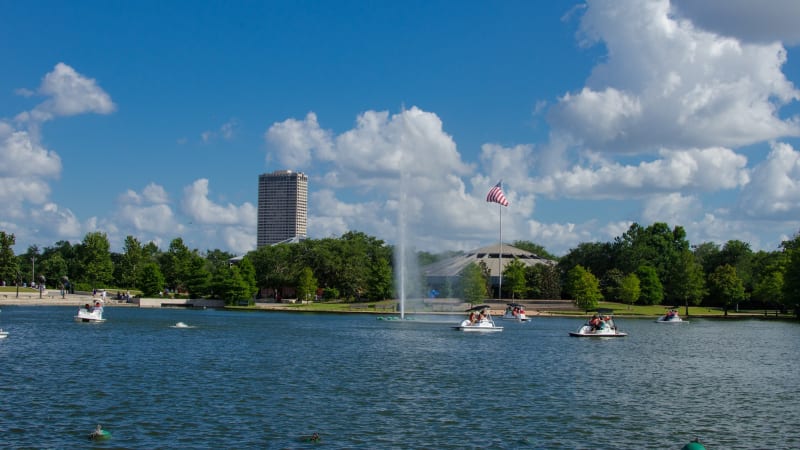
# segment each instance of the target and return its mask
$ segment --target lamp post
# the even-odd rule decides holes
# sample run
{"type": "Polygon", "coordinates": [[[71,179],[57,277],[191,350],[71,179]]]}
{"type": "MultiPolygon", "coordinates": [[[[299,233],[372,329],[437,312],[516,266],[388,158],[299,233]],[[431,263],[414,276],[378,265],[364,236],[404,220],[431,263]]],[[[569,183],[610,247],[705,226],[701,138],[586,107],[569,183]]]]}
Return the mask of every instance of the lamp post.
{"type": "Polygon", "coordinates": [[[32,278],[31,276],[32,283],[35,282],[35,264],[36,256],[35,254],[31,256],[32,266],[32,278]]]}

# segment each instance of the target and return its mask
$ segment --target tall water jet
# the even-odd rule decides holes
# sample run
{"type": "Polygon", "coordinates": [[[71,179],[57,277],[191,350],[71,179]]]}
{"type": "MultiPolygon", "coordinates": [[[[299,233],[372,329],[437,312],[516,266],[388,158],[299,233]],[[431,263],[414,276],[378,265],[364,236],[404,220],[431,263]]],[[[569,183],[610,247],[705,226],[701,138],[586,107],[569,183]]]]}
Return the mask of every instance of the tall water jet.
{"type": "Polygon", "coordinates": [[[407,227],[407,207],[406,178],[405,171],[401,166],[400,173],[400,181],[399,198],[397,212],[397,240],[395,252],[395,280],[399,297],[400,315],[401,319],[405,319],[405,313],[407,269],[407,241],[406,237],[407,227]]]}
{"type": "Polygon", "coordinates": [[[403,160],[401,160],[399,173],[397,213],[397,223],[396,227],[397,237],[394,254],[395,272],[395,284],[399,300],[400,315],[401,319],[405,318],[406,307],[410,299],[421,295],[420,283],[416,253],[412,244],[413,237],[410,231],[410,223],[413,216],[413,197],[409,198],[409,191],[412,186],[403,160]]]}

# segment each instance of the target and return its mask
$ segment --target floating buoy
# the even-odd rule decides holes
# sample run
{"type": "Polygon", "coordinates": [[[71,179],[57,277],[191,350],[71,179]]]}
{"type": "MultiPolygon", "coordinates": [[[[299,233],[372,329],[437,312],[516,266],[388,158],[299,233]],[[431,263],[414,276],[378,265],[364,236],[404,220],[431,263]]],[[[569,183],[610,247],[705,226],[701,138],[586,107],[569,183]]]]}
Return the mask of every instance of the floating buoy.
{"type": "Polygon", "coordinates": [[[301,442],[312,442],[316,443],[317,442],[321,442],[321,437],[318,433],[314,432],[312,435],[306,436],[301,436],[300,439],[301,442]]]}
{"type": "Polygon", "coordinates": [[[682,450],[706,450],[704,446],[696,439],[695,439],[682,447],[682,450]]]}
{"type": "Polygon", "coordinates": [[[102,429],[101,425],[98,424],[96,428],[93,432],[89,434],[88,438],[91,440],[103,440],[111,438],[111,433],[107,431],[102,429]]]}

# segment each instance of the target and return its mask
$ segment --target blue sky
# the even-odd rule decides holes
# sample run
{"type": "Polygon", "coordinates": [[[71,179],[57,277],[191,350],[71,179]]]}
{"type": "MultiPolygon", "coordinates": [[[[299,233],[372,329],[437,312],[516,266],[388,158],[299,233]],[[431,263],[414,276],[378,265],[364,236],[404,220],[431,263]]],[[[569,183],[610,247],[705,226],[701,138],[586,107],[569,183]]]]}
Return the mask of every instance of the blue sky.
{"type": "Polygon", "coordinates": [[[511,205],[502,210],[503,241],[531,240],[560,256],[581,242],[613,240],[635,222],[645,225],[658,221],[684,226],[692,243],[744,240],[756,250],[771,250],[800,230],[800,62],[800,3],[788,0],[570,1],[242,2],[0,1],[0,202],[0,229],[16,235],[18,254],[30,245],[49,246],[60,240],[79,242],[89,231],[105,231],[117,252],[128,234],[165,249],[173,238],[181,236],[190,248],[245,252],[255,247],[258,174],[287,168],[309,174],[309,236],[321,239],[355,229],[396,244],[399,223],[405,223],[413,246],[428,251],[465,250],[493,243],[499,238],[500,206],[485,202],[486,192],[501,178],[511,205]]]}

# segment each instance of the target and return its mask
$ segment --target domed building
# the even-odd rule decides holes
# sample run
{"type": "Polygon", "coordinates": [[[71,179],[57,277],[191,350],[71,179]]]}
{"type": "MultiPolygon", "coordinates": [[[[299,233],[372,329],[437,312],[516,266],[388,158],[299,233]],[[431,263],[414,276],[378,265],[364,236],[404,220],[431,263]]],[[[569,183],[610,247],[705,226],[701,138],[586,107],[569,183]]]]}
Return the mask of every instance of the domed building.
{"type": "Polygon", "coordinates": [[[527,266],[532,266],[540,264],[555,265],[556,261],[544,258],[530,252],[505,244],[497,244],[466,252],[462,254],[438,261],[422,268],[421,271],[429,288],[441,291],[448,285],[457,286],[462,270],[472,262],[480,266],[483,261],[490,273],[493,296],[495,296],[500,283],[500,276],[507,265],[516,259],[527,266]]]}

